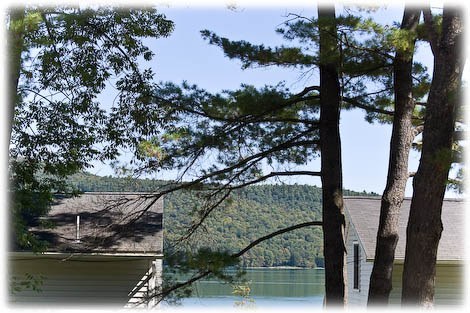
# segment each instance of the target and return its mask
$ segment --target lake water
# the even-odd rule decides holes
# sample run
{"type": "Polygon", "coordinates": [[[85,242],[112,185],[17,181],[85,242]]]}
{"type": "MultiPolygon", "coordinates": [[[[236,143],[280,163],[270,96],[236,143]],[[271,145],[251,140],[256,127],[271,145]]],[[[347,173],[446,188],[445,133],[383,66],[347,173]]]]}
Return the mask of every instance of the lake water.
{"type": "MultiPolygon", "coordinates": [[[[247,281],[251,281],[249,299],[253,301],[246,303],[257,308],[304,307],[310,308],[315,307],[321,308],[324,295],[324,269],[276,269],[262,268],[260,269],[246,269],[246,277],[247,281]]],[[[231,285],[222,283],[215,280],[209,280],[205,279],[197,282],[194,286],[194,291],[192,297],[182,299],[181,303],[183,308],[204,308],[223,307],[232,308],[236,306],[236,302],[242,301],[242,297],[232,294],[233,290],[231,285]]]]}

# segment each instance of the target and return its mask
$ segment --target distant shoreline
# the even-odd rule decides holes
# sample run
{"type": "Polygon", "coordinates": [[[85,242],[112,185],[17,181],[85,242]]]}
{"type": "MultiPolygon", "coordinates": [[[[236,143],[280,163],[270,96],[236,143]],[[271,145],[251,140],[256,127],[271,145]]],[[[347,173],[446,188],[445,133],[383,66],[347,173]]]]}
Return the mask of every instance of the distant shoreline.
{"type": "Polygon", "coordinates": [[[322,267],[317,267],[313,268],[307,267],[287,266],[271,266],[269,267],[246,267],[246,269],[282,269],[297,270],[314,269],[324,270],[324,268],[322,267]]]}

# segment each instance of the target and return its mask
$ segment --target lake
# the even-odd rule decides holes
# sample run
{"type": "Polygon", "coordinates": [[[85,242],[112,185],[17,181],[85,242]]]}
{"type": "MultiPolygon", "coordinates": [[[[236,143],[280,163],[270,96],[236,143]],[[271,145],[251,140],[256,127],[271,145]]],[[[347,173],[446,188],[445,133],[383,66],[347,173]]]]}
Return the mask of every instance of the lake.
{"type": "MultiPolygon", "coordinates": [[[[256,269],[246,269],[246,280],[252,282],[249,284],[250,290],[249,298],[253,301],[246,303],[257,308],[302,307],[316,307],[321,308],[324,294],[324,269],[310,269],[256,268],[256,269]]],[[[222,283],[218,281],[205,279],[197,282],[194,286],[194,291],[192,297],[182,299],[181,304],[183,308],[201,308],[222,307],[232,308],[236,306],[236,302],[242,301],[242,297],[232,294],[233,288],[231,285],[222,283]]]]}

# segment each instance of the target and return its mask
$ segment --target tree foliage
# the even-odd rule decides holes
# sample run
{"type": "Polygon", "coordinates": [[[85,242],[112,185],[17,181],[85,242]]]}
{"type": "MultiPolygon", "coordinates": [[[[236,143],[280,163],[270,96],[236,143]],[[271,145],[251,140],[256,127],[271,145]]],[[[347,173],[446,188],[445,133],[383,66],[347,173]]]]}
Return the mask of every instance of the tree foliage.
{"type": "Polygon", "coordinates": [[[8,24],[10,38],[20,34],[21,44],[10,43],[10,58],[19,57],[20,67],[9,67],[10,74],[18,76],[18,83],[14,90],[9,90],[14,96],[9,104],[12,110],[11,134],[9,156],[10,190],[13,194],[13,213],[15,224],[14,230],[20,246],[35,246],[34,239],[26,230],[26,225],[38,216],[46,212],[54,191],[67,191],[64,182],[65,177],[87,167],[92,160],[114,158],[118,153],[114,144],[107,144],[113,139],[104,132],[109,126],[106,112],[99,98],[112,84],[119,93],[118,103],[128,103],[132,99],[139,100],[146,96],[153,74],[150,69],[140,69],[137,62],[141,57],[149,61],[154,54],[143,42],[143,38],[157,38],[169,36],[174,24],[151,8],[138,9],[63,7],[31,7],[11,9],[8,24]]]}
{"type": "MultiPolygon", "coordinates": [[[[340,48],[340,60],[341,94],[343,98],[343,108],[348,109],[358,107],[367,110],[366,120],[373,121],[390,122],[393,114],[393,81],[392,74],[394,52],[409,49],[407,45],[410,37],[416,36],[416,33],[400,29],[398,25],[381,25],[366,14],[358,15],[351,9],[336,17],[337,33],[332,35],[337,37],[340,48]]],[[[263,45],[253,45],[243,41],[232,41],[227,38],[220,37],[213,32],[206,30],[201,32],[203,37],[211,44],[219,46],[229,58],[238,58],[242,63],[243,68],[258,66],[270,66],[293,67],[303,71],[303,76],[313,75],[317,69],[319,63],[318,54],[318,19],[291,14],[288,20],[276,30],[285,40],[295,46],[270,48],[263,45]]],[[[415,61],[413,70],[414,80],[414,92],[417,102],[426,95],[430,82],[426,67],[422,64],[415,61]]],[[[421,108],[416,108],[416,118],[422,117],[421,108]]]]}

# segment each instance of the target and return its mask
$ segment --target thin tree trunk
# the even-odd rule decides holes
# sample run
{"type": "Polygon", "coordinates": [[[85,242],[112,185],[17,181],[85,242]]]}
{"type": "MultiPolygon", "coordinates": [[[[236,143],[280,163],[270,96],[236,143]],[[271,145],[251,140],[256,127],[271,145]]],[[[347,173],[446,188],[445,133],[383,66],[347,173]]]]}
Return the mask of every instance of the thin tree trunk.
{"type": "MultiPolygon", "coordinates": [[[[405,191],[406,183],[409,177],[408,166],[409,154],[414,137],[412,118],[414,107],[414,101],[412,91],[413,84],[412,79],[413,56],[415,40],[411,39],[409,43],[409,47],[406,51],[398,50],[395,55],[394,68],[395,109],[390,148],[389,164],[386,185],[382,198],[379,225],[377,237],[374,264],[370,279],[368,305],[380,305],[387,304],[392,287],[392,276],[395,251],[398,240],[398,222],[405,191]]],[[[401,29],[409,31],[415,31],[419,23],[421,10],[407,6],[404,12],[401,29]]]]}
{"type": "Polygon", "coordinates": [[[9,141],[10,143],[15,110],[18,100],[18,87],[21,69],[21,55],[24,49],[24,34],[25,28],[24,21],[25,13],[24,8],[18,7],[9,11],[9,22],[7,51],[8,53],[8,80],[7,84],[8,102],[8,121],[9,141]]]}
{"type": "Polygon", "coordinates": [[[434,53],[434,68],[432,82],[427,106],[423,136],[423,147],[420,163],[413,181],[414,188],[407,230],[406,252],[403,276],[402,305],[432,306],[434,298],[434,285],[437,249],[443,227],[441,220],[442,205],[449,171],[451,165],[453,136],[456,113],[460,100],[461,81],[464,62],[461,50],[463,46],[463,24],[461,15],[465,10],[456,7],[450,8],[445,4],[443,13],[442,30],[438,32],[431,18],[431,13],[430,9],[425,10],[425,21],[427,25],[432,49],[434,53]]]}
{"type": "Polygon", "coordinates": [[[336,35],[335,14],[334,4],[318,6],[318,13],[320,36],[320,127],[320,145],[321,153],[322,207],[324,246],[325,276],[325,286],[326,290],[325,301],[326,306],[343,306],[345,302],[346,287],[345,280],[345,257],[344,234],[345,221],[343,209],[342,180],[341,144],[339,130],[340,106],[340,87],[338,75],[339,53],[336,35]]]}

